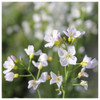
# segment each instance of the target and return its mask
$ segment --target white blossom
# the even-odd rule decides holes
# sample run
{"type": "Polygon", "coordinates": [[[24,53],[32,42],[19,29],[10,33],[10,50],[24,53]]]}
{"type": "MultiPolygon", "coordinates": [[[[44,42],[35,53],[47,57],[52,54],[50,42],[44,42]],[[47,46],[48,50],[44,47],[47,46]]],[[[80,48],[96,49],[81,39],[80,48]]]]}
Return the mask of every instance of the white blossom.
{"type": "Polygon", "coordinates": [[[95,57],[93,60],[92,58],[87,56],[88,55],[85,55],[82,62],[81,63],[82,67],[84,67],[88,69],[92,69],[96,67],[98,62],[95,57]],[[91,59],[92,59],[92,60],[91,61],[91,59]]]}
{"type": "Polygon", "coordinates": [[[62,66],[67,66],[69,64],[76,65],[77,59],[74,55],[75,55],[76,51],[74,46],[68,46],[68,51],[65,50],[61,48],[58,49],[58,54],[60,58],[60,62],[62,66]]]}
{"type": "Polygon", "coordinates": [[[6,74],[11,71],[14,67],[15,65],[13,61],[9,56],[7,59],[7,61],[5,61],[3,65],[5,69],[6,67],[6,70],[2,72],[5,74],[6,74]]]}
{"type": "Polygon", "coordinates": [[[55,73],[51,72],[50,71],[51,80],[50,81],[50,85],[56,83],[58,87],[59,89],[62,83],[63,79],[63,77],[61,76],[57,76],[55,73]]]}

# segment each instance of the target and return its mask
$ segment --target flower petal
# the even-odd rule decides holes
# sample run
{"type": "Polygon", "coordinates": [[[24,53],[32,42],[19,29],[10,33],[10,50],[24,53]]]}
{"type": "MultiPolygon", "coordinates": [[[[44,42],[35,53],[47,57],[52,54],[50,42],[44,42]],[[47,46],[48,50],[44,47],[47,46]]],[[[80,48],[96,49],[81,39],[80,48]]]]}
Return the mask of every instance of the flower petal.
{"type": "Polygon", "coordinates": [[[71,55],[75,55],[76,53],[75,46],[68,46],[68,51],[71,55]]]}
{"type": "Polygon", "coordinates": [[[51,47],[50,48],[55,44],[52,42],[50,43],[48,43],[43,46],[47,47],[51,47]]]}
{"type": "Polygon", "coordinates": [[[74,65],[76,65],[77,59],[75,56],[72,56],[72,57],[68,59],[68,63],[74,65]]]}
{"type": "Polygon", "coordinates": [[[61,57],[63,58],[60,58],[60,62],[62,66],[67,66],[68,64],[68,62],[66,58],[65,57],[61,57]]]}
{"type": "Polygon", "coordinates": [[[34,61],[32,61],[33,65],[36,67],[38,67],[39,63],[34,61]]]}
{"type": "Polygon", "coordinates": [[[91,57],[88,57],[86,54],[83,59],[83,62],[87,62],[87,63],[91,61],[91,57]]]}
{"type": "Polygon", "coordinates": [[[42,53],[41,49],[40,51],[39,49],[38,51],[33,54],[36,55],[41,55],[42,53]]]}

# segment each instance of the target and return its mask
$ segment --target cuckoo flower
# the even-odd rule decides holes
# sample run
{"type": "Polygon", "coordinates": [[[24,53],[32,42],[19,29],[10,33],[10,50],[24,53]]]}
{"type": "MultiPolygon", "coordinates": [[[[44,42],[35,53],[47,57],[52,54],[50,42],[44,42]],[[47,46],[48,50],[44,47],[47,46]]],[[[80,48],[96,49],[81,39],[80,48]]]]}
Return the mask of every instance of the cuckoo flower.
{"type": "Polygon", "coordinates": [[[33,88],[35,91],[40,83],[40,81],[30,80],[28,83],[28,89],[33,87],[33,88]]]}
{"type": "Polygon", "coordinates": [[[89,57],[86,55],[85,55],[82,62],[81,63],[82,67],[89,69],[92,69],[96,67],[98,62],[97,62],[96,58],[95,58],[91,60],[91,57],[89,57]]]}
{"type": "Polygon", "coordinates": [[[67,66],[69,64],[76,65],[77,59],[74,55],[75,55],[76,51],[74,46],[68,46],[68,51],[65,50],[61,48],[58,49],[58,54],[60,58],[60,62],[62,66],[67,66]]]}
{"type": "Polygon", "coordinates": [[[33,45],[29,45],[28,48],[29,49],[24,49],[27,54],[27,56],[28,54],[31,60],[34,56],[35,55],[39,55],[43,52],[40,50],[39,49],[36,53],[34,50],[34,46],[33,45]]]}
{"type": "Polygon", "coordinates": [[[33,65],[39,69],[43,69],[41,68],[48,66],[48,61],[47,63],[48,56],[44,53],[42,53],[39,58],[38,60],[39,62],[32,61],[33,65]]]}
{"type": "Polygon", "coordinates": [[[57,76],[55,73],[51,72],[50,73],[51,76],[50,85],[56,83],[58,87],[59,89],[62,83],[63,79],[63,77],[61,76],[57,76]]]}
{"type": "Polygon", "coordinates": [[[80,85],[84,87],[85,90],[89,89],[88,88],[88,82],[83,80],[81,80],[80,85]]]}
{"type": "Polygon", "coordinates": [[[50,47],[50,48],[54,46],[52,45],[56,45],[59,46],[60,45],[62,41],[61,40],[60,33],[58,33],[58,30],[53,30],[53,36],[49,35],[45,35],[44,39],[47,43],[48,42],[45,46],[46,47],[50,47]]]}
{"type": "Polygon", "coordinates": [[[78,73],[78,78],[84,77],[88,77],[88,75],[85,71],[85,68],[83,68],[80,70],[82,71],[78,73]]]}
{"type": "Polygon", "coordinates": [[[10,72],[8,73],[4,76],[6,81],[12,82],[14,78],[18,78],[18,74],[14,74],[13,72],[10,72]]]}
{"type": "Polygon", "coordinates": [[[9,56],[7,59],[7,61],[5,61],[3,65],[5,69],[6,67],[6,70],[2,72],[5,74],[6,74],[11,71],[14,67],[15,65],[13,61],[9,56]]]}
{"type": "Polygon", "coordinates": [[[63,31],[66,36],[70,38],[68,38],[69,43],[70,41],[74,41],[76,37],[77,38],[81,36],[82,35],[86,33],[84,32],[77,31],[75,28],[68,28],[66,33],[66,31],[63,31]]]}

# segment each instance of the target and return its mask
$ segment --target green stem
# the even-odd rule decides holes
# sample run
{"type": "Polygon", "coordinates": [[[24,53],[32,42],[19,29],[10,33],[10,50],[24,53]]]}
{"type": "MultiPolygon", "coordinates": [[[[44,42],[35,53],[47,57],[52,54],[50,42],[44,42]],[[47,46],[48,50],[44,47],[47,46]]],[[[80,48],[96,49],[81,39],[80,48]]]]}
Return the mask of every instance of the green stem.
{"type": "Polygon", "coordinates": [[[19,77],[28,77],[32,75],[30,75],[19,75],[19,77]]]}
{"type": "Polygon", "coordinates": [[[28,70],[30,70],[31,58],[29,61],[28,70]]]}
{"type": "Polygon", "coordinates": [[[39,98],[41,98],[40,92],[38,87],[37,90],[39,98]]]}
{"type": "Polygon", "coordinates": [[[40,74],[40,70],[39,68],[37,76],[37,81],[38,79],[40,74]]]}
{"type": "Polygon", "coordinates": [[[81,85],[79,84],[71,84],[74,86],[81,85]]]}
{"type": "Polygon", "coordinates": [[[65,89],[64,91],[63,86],[61,86],[62,92],[63,92],[63,96],[61,97],[65,98],[65,89]]]}

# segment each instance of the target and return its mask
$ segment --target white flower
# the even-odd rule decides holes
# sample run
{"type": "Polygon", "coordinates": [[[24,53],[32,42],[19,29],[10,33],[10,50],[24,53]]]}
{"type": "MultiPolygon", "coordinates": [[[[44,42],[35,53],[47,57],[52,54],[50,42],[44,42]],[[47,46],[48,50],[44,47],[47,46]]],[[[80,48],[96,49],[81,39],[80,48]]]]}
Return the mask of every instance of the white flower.
{"type": "Polygon", "coordinates": [[[70,38],[67,40],[72,41],[74,40],[74,39],[79,37],[84,34],[86,33],[84,32],[77,31],[75,28],[68,28],[66,33],[66,31],[63,31],[66,36],[70,38]]]}
{"type": "Polygon", "coordinates": [[[42,73],[39,79],[40,82],[46,82],[47,79],[48,81],[48,73],[46,72],[42,72],[42,73]]]}
{"type": "Polygon", "coordinates": [[[47,63],[48,56],[44,53],[42,53],[39,58],[38,60],[39,62],[32,61],[33,65],[39,69],[43,69],[41,68],[48,66],[48,61],[47,63]]]}
{"type": "Polygon", "coordinates": [[[81,63],[82,67],[84,67],[88,69],[92,69],[96,67],[98,63],[96,59],[95,58],[91,60],[91,57],[89,57],[86,55],[85,55],[82,62],[81,63]]]}
{"type": "Polygon", "coordinates": [[[63,77],[61,76],[57,76],[55,73],[51,72],[50,73],[51,76],[50,85],[56,83],[58,87],[59,89],[62,83],[63,79],[63,77]]]}
{"type": "Polygon", "coordinates": [[[14,72],[10,72],[8,73],[4,76],[6,81],[12,82],[14,78],[18,78],[20,76],[17,74],[12,73],[14,72]]]}
{"type": "Polygon", "coordinates": [[[33,88],[35,91],[40,83],[40,81],[38,81],[30,80],[28,83],[28,89],[33,87],[33,88]]]}
{"type": "Polygon", "coordinates": [[[88,88],[88,82],[83,80],[81,80],[80,85],[84,87],[85,90],[89,89],[88,88]]]}
{"type": "Polygon", "coordinates": [[[59,45],[61,41],[58,41],[61,39],[60,34],[59,32],[58,34],[58,30],[53,30],[53,36],[49,35],[45,35],[44,41],[45,40],[47,42],[49,42],[44,46],[46,47],[50,47],[51,48],[54,44],[59,45]]]}
{"type": "Polygon", "coordinates": [[[9,72],[13,69],[15,65],[13,61],[9,56],[7,59],[8,60],[4,62],[4,64],[3,65],[5,69],[6,67],[6,70],[2,72],[5,74],[9,72]]]}
{"type": "Polygon", "coordinates": [[[58,54],[60,58],[60,62],[62,66],[67,66],[69,64],[76,65],[77,59],[74,55],[75,55],[76,51],[75,52],[75,47],[73,46],[68,46],[68,51],[65,50],[61,48],[58,49],[58,54]]]}
{"type": "Polygon", "coordinates": [[[58,90],[58,95],[61,95],[62,93],[62,91],[60,89],[61,88],[56,89],[57,92],[58,90]]]}
{"type": "Polygon", "coordinates": [[[43,52],[40,50],[39,49],[36,53],[34,50],[34,46],[33,45],[29,45],[28,48],[29,49],[24,49],[27,54],[27,56],[28,54],[30,58],[33,58],[34,55],[39,55],[43,52]]]}
{"type": "Polygon", "coordinates": [[[78,76],[79,78],[84,77],[88,77],[88,75],[85,71],[85,68],[83,68],[82,67],[81,72],[78,73],[78,76]]]}

